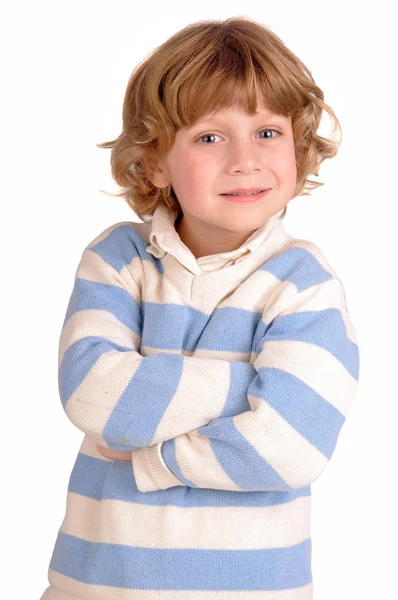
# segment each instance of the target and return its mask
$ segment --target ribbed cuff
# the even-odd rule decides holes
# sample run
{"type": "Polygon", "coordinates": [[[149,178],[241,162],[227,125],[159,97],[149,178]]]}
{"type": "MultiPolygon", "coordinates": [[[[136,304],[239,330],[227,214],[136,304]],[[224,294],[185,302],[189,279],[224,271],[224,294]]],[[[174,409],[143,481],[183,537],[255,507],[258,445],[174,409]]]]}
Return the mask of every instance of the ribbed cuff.
{"type": "Polygon", "coordinates": [[[176,486],[183,486],[184,485],[170,470],[165,463],[162,456],[161,451],[162,442],[149,447],[138,448],[132,451],[132,466],[138,490],[142,492],[149,492],[176,486]]]}

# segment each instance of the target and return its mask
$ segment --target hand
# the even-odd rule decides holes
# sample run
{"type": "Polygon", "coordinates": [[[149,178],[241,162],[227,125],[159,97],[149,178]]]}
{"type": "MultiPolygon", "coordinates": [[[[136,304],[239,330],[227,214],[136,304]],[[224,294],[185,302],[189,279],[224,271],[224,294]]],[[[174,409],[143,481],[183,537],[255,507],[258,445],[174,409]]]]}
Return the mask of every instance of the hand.
{"type": "Polygon", "coordinates": [[[105,457],[112,460],[116,460],[126,462],[132,462],[132,450],[128,451],[120,451],[114,450],[97,445],[97,449],[100,454],[105,457]]]}

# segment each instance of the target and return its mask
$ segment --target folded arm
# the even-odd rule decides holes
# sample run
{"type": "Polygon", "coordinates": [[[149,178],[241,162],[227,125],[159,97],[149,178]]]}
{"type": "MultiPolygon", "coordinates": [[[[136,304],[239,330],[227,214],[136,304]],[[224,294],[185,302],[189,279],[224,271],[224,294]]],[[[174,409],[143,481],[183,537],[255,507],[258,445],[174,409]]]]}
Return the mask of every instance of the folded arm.
{"type": "Polygon", "coordinates": [[[140,290],[124,266],[114,242],[104,249],[106,238],[97,244],[93,243],[84,250],[76,272],[74,286],[69,302],[59,342],[59,363],[58,376],[60,397],[67,416],[76,427],[94,438],[98,445],[116,450],[133,450],[169,440],[207,424],[220,415],[225,404],[226,415],[236,415],[248,409],[247,389],[256,373],[252,364],[248,362],[186,356],[163,352],[144,357],[140,354],[142,323],[140,290]],[[234,375],[234,389],[229,389],[232,370],[234,375]]]}
{"type": "Polygon", "coordinates": [[[339,279],[331,279],[295,292],[270,323],[262,322],[263,331],[256,353],[254,367],[257,373],[247,389],[249,408],[236,416],[222,416],[195,430],[159,444],[133,451],[132,462],[139,491],[146,492],[180,485],[201,488],[209,488],[236,491],[265,491],[298,489],[308,485],[318,478],[327,465],[334,451],[339,433],[349,411],[356,392],[359,373],[359,355],[355,332],[346,306],[344,289],[339,279]]]}

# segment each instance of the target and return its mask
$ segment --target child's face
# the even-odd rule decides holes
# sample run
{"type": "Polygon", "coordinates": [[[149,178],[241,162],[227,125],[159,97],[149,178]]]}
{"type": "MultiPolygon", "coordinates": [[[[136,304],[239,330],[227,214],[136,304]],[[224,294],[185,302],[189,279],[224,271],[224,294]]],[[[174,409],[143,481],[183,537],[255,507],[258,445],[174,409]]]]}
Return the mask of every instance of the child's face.
{"type": "Polygon", "coordinates": [[[158,163],[163,173],[152,174],[152,182],[158,187],[165,187],[171,183],[184,214],[178,228],[181,239],[192,250],[196,257],[236,249],[258,228],[265,224],[268,219],[282,209],[293,196],[297,176],[293,135],[290,118],[272,115],[261,103],[256,110],[261,114],[250,116],[237,108],[222,109],[217,114],[201,117],[191,128],[178,131],[173,146],[167,156],[158,163]],[[252,203],[244,204],[228,200],[219,194],[241,187],[273,188],[264,197],[252,203]],[[263,132],[263,129],[274,129],[282,133],[263,132]]]}

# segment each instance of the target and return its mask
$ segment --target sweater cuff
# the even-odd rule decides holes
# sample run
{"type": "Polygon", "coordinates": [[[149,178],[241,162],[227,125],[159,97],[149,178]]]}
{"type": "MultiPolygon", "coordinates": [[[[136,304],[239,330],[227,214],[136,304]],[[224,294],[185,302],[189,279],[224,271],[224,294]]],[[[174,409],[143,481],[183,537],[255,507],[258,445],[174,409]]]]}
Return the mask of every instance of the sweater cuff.
{"type": "Polygon", "coordinates": [[[151,446],[139,448],[132,451],[132,466],[138,490],[142,492],[150,492],[171,487],[184,485],[170,470],[165,463],[161,453],[161,447],[163,442],[151,446]]]}

